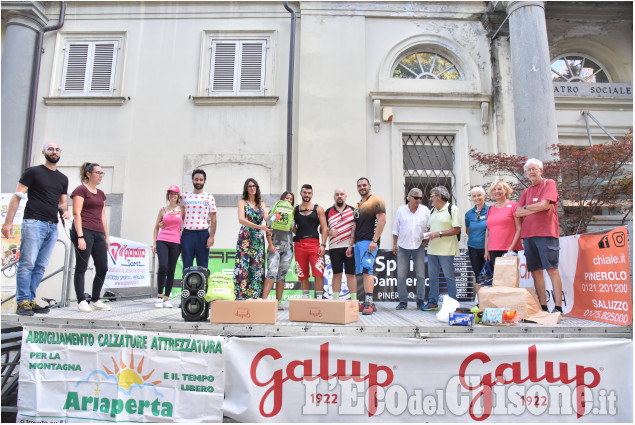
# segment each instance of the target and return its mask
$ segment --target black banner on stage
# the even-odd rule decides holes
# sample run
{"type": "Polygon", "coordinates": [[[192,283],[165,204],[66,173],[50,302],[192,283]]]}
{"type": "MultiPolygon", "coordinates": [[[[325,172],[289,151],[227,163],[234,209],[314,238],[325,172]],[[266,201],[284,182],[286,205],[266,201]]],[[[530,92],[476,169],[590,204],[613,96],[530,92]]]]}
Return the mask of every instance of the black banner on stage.
{"type": "MultiPolygon", "coordinates": [[[[375,301],[391,301],[398,302],[397,285],[397,259],[391,250],[380,250],[376,258],[374,270],[375,284],[374,297],[375,301]]],[[[457,293],[457,301],[473,301],[475,293],[474,288],[474,276],[469,258],[467,254],[467,250],[461,250],[461,255],[455,258],[454,262],[457,293]]],[[[413,262],[410,260],[410,268],[406,279],[406,283],[408,291],[409,301],[415,301],[416,297],[416,286],[418,283],[415,274],[413,262]]],[[[439,294],[447,294],[447,282],[441,271],[439,286],[439,294]]],[[[425,265],[425,272],[426,298],[429,292],[428,281],[428,257],[426,254],[425,265]]],[[[359,287],[358,293],[363,292],[363,288],[359,287]]]]}

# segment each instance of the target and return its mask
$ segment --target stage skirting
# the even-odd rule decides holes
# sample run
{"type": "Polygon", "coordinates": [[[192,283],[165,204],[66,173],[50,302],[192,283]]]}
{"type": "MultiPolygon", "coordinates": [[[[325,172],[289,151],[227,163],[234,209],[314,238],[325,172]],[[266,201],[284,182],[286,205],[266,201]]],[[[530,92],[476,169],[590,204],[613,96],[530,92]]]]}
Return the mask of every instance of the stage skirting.
{"type": "Polygon", "coordinates": [[[261,337],[245,338],[123,330],[78,329],[24,326],[18,404],[18,422],[220,422],[224,416],[242,422],[527,422],[633,422],[633,341],[621,338],[443,338],[429,339],[345,337],[261,337]]]}

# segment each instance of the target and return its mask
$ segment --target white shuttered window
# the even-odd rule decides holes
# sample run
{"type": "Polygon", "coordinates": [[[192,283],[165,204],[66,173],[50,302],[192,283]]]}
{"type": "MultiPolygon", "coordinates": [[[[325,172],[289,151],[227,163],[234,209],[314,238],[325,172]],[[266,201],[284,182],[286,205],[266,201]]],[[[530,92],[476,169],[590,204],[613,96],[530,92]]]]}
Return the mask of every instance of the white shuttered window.
{"type": "Polygon", "coordinates": [[[118,47],[118,41],[82,41],[80,42],[67,42],[65,46],[64,62],[60,95],[65,96],[112,96],[114,90],[116,62],[118,47]]]}
{"type": "Polygon", "coordinates": [[[266,40],[212,40],[209,96],[251,96],[264,94],[266,40]]]}

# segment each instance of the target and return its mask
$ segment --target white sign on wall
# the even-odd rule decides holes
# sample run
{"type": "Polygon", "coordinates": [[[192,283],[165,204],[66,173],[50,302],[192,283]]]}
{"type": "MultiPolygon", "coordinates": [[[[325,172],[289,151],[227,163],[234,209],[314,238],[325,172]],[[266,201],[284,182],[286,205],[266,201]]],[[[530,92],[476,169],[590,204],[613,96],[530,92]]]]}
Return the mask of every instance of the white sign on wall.
{"type": "Polygon", "coordinates": [[[585,97],[608,98],[626,98],[633,99],[633,94],[632,85],[625,83],[609,83],[553,82],[554,92],[555,97],[563,96],[570,97],[585,97]]]}

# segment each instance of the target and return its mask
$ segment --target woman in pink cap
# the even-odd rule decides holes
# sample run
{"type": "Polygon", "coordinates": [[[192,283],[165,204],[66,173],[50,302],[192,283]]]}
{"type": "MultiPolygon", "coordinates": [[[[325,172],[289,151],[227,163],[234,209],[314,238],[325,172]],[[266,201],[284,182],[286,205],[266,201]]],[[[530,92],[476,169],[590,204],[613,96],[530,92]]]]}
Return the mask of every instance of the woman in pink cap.
{"type": "Polygon", "coordinates": [[[169,297],[173,284],[176,264],[180,254],[181,248],[181,239],[182,219],[184,212],[180,204],[181,198],[179,186],[172,185],[167,190],[166,199],[168,203],[167,207],[162,207],[159,211],[155,225],[154,232],[154,238],[153,253],[157,254],[159,263],[158,276],[158,299],[154,305],[158,308],[173,308],[169,301],[169,297]]]}

